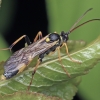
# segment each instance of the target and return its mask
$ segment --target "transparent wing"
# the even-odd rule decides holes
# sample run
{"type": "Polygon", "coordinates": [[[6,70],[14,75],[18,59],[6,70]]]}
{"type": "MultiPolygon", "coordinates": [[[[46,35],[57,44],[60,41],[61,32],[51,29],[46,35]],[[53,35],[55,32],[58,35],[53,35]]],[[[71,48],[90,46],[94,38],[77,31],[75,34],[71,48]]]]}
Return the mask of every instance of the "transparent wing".
{"type": "Polygon", "coordinates": [[[38,41],[33,43],[30,45],[17,51],[11,56],[10,57],[6,62],[4,66],[5,72],[18,70],[21,66],[19,65],[25,64],[25,66],[27,66],[30,60],[31,59],[32,59],[38,55],[39,55],[44,52],[48,50],[50,48],[56,44],[56,42],[51,43],[47,43],[45,40],[48,36],[48,35],[42,39],[38,41]]]}

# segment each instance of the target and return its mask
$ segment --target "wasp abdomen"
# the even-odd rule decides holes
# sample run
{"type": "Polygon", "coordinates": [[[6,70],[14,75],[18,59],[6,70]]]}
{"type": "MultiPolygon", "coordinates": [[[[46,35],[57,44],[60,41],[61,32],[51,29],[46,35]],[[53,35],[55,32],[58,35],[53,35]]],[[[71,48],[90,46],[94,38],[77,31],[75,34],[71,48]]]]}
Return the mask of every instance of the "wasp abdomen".
{"type": "Polygon", "coordinates": [[[4,73],[1,77],[1,81],[2,80],[8,79],[16,75],[19,71],[20,70],[15,70],[17,71],[5,72],[4,73]]]}

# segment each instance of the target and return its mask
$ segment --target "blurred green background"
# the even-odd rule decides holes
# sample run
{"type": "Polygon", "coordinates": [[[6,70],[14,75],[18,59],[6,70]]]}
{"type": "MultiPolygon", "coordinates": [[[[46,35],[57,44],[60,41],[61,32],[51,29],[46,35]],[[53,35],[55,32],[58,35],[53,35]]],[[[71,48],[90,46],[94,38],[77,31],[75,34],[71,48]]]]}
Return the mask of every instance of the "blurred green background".
{"type": "MultiPolygon", "coordinates": [[[[61,30],[68,31],[78,18],[88,9],[92,7],[94,9],[88,13],[81,21],[80,23],[81,23],[87,20],[94,18],[100,18],[100,1],[98,0],[93,0],[95,1],[89,0],[61,0],[63,1],[59,0],[50,1],[46,0],[48,14],[49,22],[49,32],[54,32],[52,31],[60,32],[61,30]]],[[[81,100],[99,100],[100,98],[100,65],[99,63],[93,70],[91,70],[89,74],[84,76],[83,77],[81,84],[80,84],[78,93],[83,99],[81,100]]],[[[88,23],[88,24],[81,27],[76,30],[69,35],[70,39],[77,40],[84,40],[88,43],[89,43],[98,37],[100,33],[100,22],[95,21],[95,22],[88,23]]]]}
{"type": "MultiPolygon", "coordinates": [[[[92,8],[94,9],[88,13],[79,23],[79,24],[90,19],[95,18],[100,18],[100,1],[98,0],[93,0],[95,1],[89,0],[52,0],[45,0],[46,12],[47,12],[48,24],[48,32],[53,32],[55,31],[59,33],[62,31],[66,31],[67,32],[76,21],[87,9],[92,8]]],[[[97,64],[95,68],[90,71],[89,74],[82,77],[82,81],[80,85],[79,84],[79,89],[78,94],[82,99],[80,100],[99,100],[100,98],[100,72],[100,64],[97,64]]],[[[6,42],[3,36],[5,30],[10,27],[11,23],[13,20],[13,15],[16,8],[15,6],[15,2],[10,0],[9,1],[3,0],[2,3],[0,11],[0,33],[3,33],[1,34],[0,35],[0,48],[3,48],[8,47],[6,42]],[[9,12],[11,13],[8,13],[9,12]]],[[[100,22],[98,21],[94,21],[96,22],[91,22],[79,28],[70,34],[69,37],[72,40],[83,40],[89,43],[98,37],[100,33],[100,22]]],[[[0,51],[0,61],[5,60],[10,55],[9,52],[10,51],[0,51]]],[[[39,6],[37,6],[37,9],[39,9],[39,6]]],[[[39,0],[38,3],[40,3],[39,0]]],[[[33,10],[32,8],[31,12],[33,10]]],[[[38,31],[40,31],[39,29],[38,31]]],[[[24,4],[24,1],[23,2],[24,4]]]]}

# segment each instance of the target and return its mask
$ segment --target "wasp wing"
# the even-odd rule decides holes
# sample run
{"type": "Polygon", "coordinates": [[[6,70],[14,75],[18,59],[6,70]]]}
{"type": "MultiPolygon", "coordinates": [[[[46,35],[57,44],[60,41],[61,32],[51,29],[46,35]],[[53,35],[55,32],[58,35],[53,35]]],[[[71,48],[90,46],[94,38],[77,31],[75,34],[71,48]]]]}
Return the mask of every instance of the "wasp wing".
{"type": "Polygon", "coordinates": [[[43,39],[36,41],[38,42],[35,42],[28,46],[17,51],[11,56],[10,57],[6,62],[4,66],[5,72],[9,72],[8,71],[10,72],[15,71],[19,69],[24,65],[25,66],[27,66],[32,59],[38,55],[39,55],[44,52],[46,51],[56,44],[56,42],[50,43],[48,43],[44,40],[49,36],[47,35],[46,37],[42,38],[43,39]]]}

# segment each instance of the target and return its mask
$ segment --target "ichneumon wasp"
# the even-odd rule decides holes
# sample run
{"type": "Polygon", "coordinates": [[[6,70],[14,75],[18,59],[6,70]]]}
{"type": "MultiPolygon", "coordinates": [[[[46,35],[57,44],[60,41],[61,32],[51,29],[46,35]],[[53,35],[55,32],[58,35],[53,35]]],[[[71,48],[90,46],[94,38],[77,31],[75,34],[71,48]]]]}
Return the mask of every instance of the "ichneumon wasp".
{"type": "Polygon", "coordinates": [[[34,58],[35,56],[39,55],[39,58],[38,58],[36,66],[35,66],[33,71],[32,74],[32,78],[28,87],[28,91],[30,89],[30,85],[32,84],[33,77],[37,69],[37,68],[42,61],[42,60],[46,54],[47,55],[54,53],[57,49],[58,53],[58,57],[62,67],[66,74],[70,77],[70,75],[64,67],[62,63],[61,64],[60,49],[63,46],[65,46],[66,50],[66,54],[67,53],[69,58],[74,62],[78,62],[79,63],[78,61],[73,60],[70,56],[68,52],[68,48],[66,43],[68,39],[68,35],[73,31],[79,27],[89,22],[94,21],[100,21],[100,19],[92,19],[85,22],[77,26],[76,26],[78,23],[86,14],[88,12],[93,9],[91,8],[87,10],[76,22],[68,32],[61,31],[60,35],[54,32],[49,34],[43,38],[42,37],[42,33],[40,32],[39,31],[33,43],[31,43],[28,37],[29,36],[24,35],[22,36],[13,43],[10,47],[5,49],[0,49],[2,50],[6,50],[10,49],[11,50],[14,45],[22,39],[25,38],[26,42],[27,42],[28,46],[17,51],[5,62],[4,68],[5,72],[4,73],[1,77],[1,79],[8,79],[23,71],[30,63],[34,58]],[[39,37],[39,41],[38,39],[39,37]]]}

